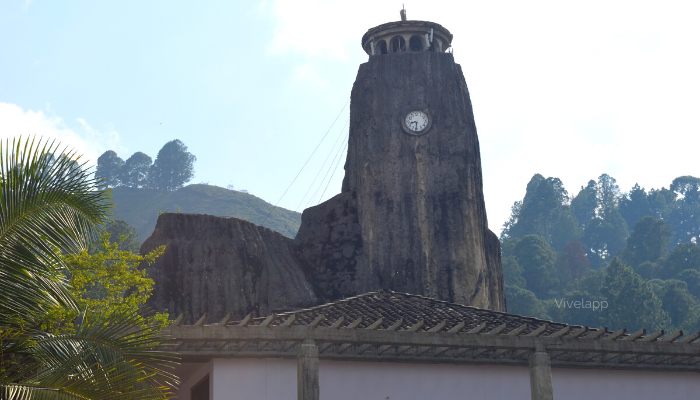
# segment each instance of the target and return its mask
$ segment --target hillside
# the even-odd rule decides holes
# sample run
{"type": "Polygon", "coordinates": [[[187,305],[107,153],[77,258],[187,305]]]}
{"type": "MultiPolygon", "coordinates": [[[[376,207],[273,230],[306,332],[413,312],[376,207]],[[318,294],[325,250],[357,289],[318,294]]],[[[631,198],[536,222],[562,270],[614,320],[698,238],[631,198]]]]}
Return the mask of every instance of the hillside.
{"type": "MultiPolygon", "coordinates": [[[[113,201],[115,205],[114,218],[124,220],[134,227],[137,231],[141,242],[145,241],[153,232],[158,216],[158,211],[177,213],[179,207],[179,212],[184,213],[209,214],[216,216],[228,216],[246,220],[259,225],[263,222],[272,205],[257,197],[250,194],[215,186],[199,184],[194,184],[175,191],[169,192],[147,189],[123,187],[112,188],[113,201]]],[[[300,214],[278,207],[262,225],[281,233],[286,236],[293,238],[298,230],[300,219],[300,214]]]]}

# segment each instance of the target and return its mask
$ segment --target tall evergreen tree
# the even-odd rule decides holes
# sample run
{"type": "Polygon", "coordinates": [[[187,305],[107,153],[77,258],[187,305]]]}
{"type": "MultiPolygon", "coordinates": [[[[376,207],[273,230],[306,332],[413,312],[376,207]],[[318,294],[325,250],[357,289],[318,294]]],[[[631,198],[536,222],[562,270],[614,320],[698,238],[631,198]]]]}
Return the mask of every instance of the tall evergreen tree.
{"type": "Polygon", "coordinates": [[[515,245],[514,250],[518,263],[523,268],[523,276],[526,282],[526,288],[534,293],[538,298],[543,299],[549,298],[557,288],[558,284],[557,274],[555,269],[556,253],[543,238],[536,235],[527,235],[515,245]]]}
{"type": "Polygon", "coordinates": [[[149,180],[152,187],[159,190],[169,191],[173,191],[180,188],[194,177],[194,164],[196,157],[190,153],[184,143],[176,139],[165,144],[158,154],[149,174],[149,180]]]}
{"type": "Polygon", "coordinates": [[[695,270],[700,272],[700,246],[695,243],[682,243],[675,247],[664,261],[660,269],[658,278],[665,279],[677,278],[679,274],[687,270],[695,270]]]}
{"type": "Polygon", "coordinates": [[[124,161],[119,157],[116,152],[109,150],[104,153],[98,158],[96,171],[95,174],[95,178],[104,178],[103,184],[109,187],[116,187],[120,185],[120,177],[121,169],[124,165],[124,161]]]}
{"type": "Polygon", "coordinates": [[[581,243],[577,241],[574,241],[567,244],[557,258],[556,265],[562,284],[567,284],[573,281],[582,279],[587,273],[590,268],[590,260],[586,257],[586,253],[581,243]]]}
{"type": "Polygon", "coordinates": [[[674,231],[675,235],[673,241],[673,245],[686,242],[697,241],[700,237],[700,178],[689,176],[683,176],[674,179],[670,186],[670,190],[677,194],[680,198],[674,202],[669,211],[668,220],[674,231]]]}
{"type": "Polygon", "coordinates": [[[668,244],[673,234],[669,226],[662,220],[657,219],[651,216],[646,216],[641,219],[635,224],[632,232],[627,240],[627,244],[623,258],[629,265],[636,266],[646,262],[656,262],[664,256],[665,256],[668,250],[668,244]]]}
{"type": "Polygon", "coordinates": [[[126,161],[120,171],[120,180],[122,185],[130,187],[139,188],[147,187],[150,169],[152,165],[152,161],[151,157],[141,152],[137,152],[130,156],[126,161]]]}
{"type": "Polygon", "coordinates": [[[603,323],[610,328],[617,329],[625,327],[632,332],[642,328],[657,330],[667,328],[670,323],[668,315],[662,308],[662,302],[653,291],[651,285],[637,274],[629,267],[623,264],[616,256],[605,269],[605,277],[601,289],[601,293],[608,303],[609,307],[603,317],[603,323]]]}
{"type": "Polygon", "coordinates": [[[605,220],[609,212],[617,209],[618,201],[621,196],[619,187],[617,184],[615,179],[607,174],[603,174],[598,178],[598,182],[596,186],[598,202],[598,215],[602,216],[605,220]]]}
{"type": "Polygon", "coordinates": [[[624,248],[627,231],[623,220],[614,219],[615,225],[601,218],[597,217],[590,221],[583,234],[582,241],[585,247],[586,252],[591,262],[591,267],[596,269],[615,256],[624,248]]]}
{"type": "Polygon", "coordinates": [[[596,211],[598,204],[597,200],[596,183],[594,180],[590,180],[585,188],[582,187],[578,194],[571,200],[571,208],[572,212],[576,217],[581,227],[585,229],[588,224],[596,215],[596,211]]]}
{"type": "Polygon", "coordinates": [[[653,212],[649,204],[648,197],[645,189],[636,184],[635,184],[631,191],[620,198],[619,205],[619,209],[620,213],[625,220],[628,226],[632,226],[644,216],[653,216],[653,212]]]}
{"type": "Polygon", "coordinates": [[[528,184],[525,197],[521,203],[517,202],[513,205],[511,218],[504,226],[502,237],[511,237],[520,238],[531,234],[541,236],[551,245],[560,250],[567,243],[581,237],[577,219],[572,215],[568,204],[568,194],[560,179],[551,177],[545,179],[541,174],[535,174],[528,184]]]}
{"type": "Polygon", "coordinates": [[[650,189],[647,196],[650,209],[651,209],[652,213],[651,215],[658,219],[666,219],[669,213],[676,201],[677,195],[675,192],[665,188],[659,189],[650,189]]]}

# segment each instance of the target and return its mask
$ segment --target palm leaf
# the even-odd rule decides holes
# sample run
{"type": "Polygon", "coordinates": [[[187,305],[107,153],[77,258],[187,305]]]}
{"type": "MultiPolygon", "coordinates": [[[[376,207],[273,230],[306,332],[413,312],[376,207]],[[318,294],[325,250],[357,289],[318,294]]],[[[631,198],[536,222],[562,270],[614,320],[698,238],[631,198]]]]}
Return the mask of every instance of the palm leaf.
{"type": "Polygon", "coordinates": [[[76,252],[84,248],[97,237],[100,225],[105,221],[109,211],[109,191],[99,189],[99,182],[93,178],[75,153],[59,147],[55,142],[43,142],[33,139],[24,141],[20,138],[0,144],[0,326],[8,326],[17,316],[30,317],[43,311],[47,305],[73,306],[73,301],[64,283],[66,267],[60,257],[60,252],[76,252]]]}
{"type": "Polygon", "coordinates": [[[87,315],[74,334],[56,335],[40,332],[35,333],[25,351],[32,359],[22,369],[0,381],[0,388],[3,392],[3,398],[15,399],[165,399],[171,395],[170,389],[178,385],[178,378],[168,371],[176,365],[178,358],[175,353],[154,350],[164,338],[158,335],[158,327],[137,327],[144,321],[135,313],[125,312],[87,315]]]}

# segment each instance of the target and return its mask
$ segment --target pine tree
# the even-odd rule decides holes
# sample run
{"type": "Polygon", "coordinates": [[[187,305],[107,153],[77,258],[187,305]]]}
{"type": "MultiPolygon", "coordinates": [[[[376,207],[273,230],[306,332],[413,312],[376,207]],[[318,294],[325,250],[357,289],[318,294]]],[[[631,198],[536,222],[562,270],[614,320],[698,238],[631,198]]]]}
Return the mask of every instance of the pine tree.
{"type": "Polygon", "coordinates": [[[181,141],[176,139],[165,144],[159,152],[155,161],[149,172],[149,181],[150,187],[160,190],[167,191],[173,191],[180,188],[194,177],[194,164],[196,157],[187,151],[189,149],[181,141]]]}
{"type": "Polygon", "coordinates": [[[97,167],[95,174],[95,178],[104,178],[103,185],[109,187],[116,187],[120,185],[120,176],[121,170],[125,163],[117,154],[116,152],[109,150],[104,153],[98,158],[97,167]]]}

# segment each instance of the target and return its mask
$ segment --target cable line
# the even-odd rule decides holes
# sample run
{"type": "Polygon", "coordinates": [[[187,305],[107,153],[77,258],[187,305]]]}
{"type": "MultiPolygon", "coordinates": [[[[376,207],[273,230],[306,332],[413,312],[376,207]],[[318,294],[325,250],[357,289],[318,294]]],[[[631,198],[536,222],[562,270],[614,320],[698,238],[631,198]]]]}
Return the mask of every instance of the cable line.
{"type": "MultiPolygon", "coordinates": [[[[304,209],[308,208],[313,202],[320,189],[323,187],[323,183],[328,175],[332,166],[336,159],[339,153],[340,152],[337,152],[330,164],[328,169],[322,180],[319,185],[316,189],[314,193],[308,200],[304,207],[304,209]]],[[[349,137],[349,132],[348,135],[349,137]]]]}
{"type": "Polygon", "coordinates": [[[329,133],[336,122],[348,104],[350,100],[349,97],[347,101],[338,115],[322,138],[321,140],[304,164],[293,180],[279,199],[276,204],[272,207],[270,211],[265,218],[260,224],[261,226],[264,224],[271,214],[277,207],[279,203],[294,183],[305,167],[313,156],[329,133]]]}
{"type": "MultiPolygon", "coordinates": [[[[316,205],[320,204],[321,201],[333,177],[335,172],[337,169],[340,162],[342,158],[342,155],[338,160],[331,176],[329,179],[325,189],[324,190],[320,198],[319,199],[319,203],[316,205]]],[[[345,148],[346,148],[348,143],[346,142],[343,148],[343,151],[341,151],[341,155],[345,148]]]]}
{"type": "MultiPolygon", "coordinates": [[[[310,191],[314,186],[317,179],[320,175],[329,159],[331,154],[333,154],[336,147],[344,135],[343,134],[350,120],[348,119],[338,135],[333,145],[315,177],[304,195],[298,205],[293,212],[297,212],[301,207],[304,201],[307,197],[310,191]]],[[[290,221],[288,220],[283,230],[287,230],[286,229],[290,221]]],[[[322,186],[323,181],[321,181],[320,186],[322,186]]],[[[309,201],[315,196],[315,193],[309,201]]],[[[295,218],[293,219],[296,221],[299,219],[295,218]]],[[[314,192],[317,193],[318,189],[314,192]]],[[[332,160],[330,166],[333,162],[332,160]]],[[[301,215],[298,217],[301,218],[301,215]]]]}
{"type": "MultiPolygon", "coordinates": [[[[331,170],[333,165],[336,161],[336,160],[341,153],[341,149],[340,148],[334,157],[333,160],[329,166],[329,168],[323,178],[320,185],[317,189],[313,196],[310,200],[310,202],[312,202],[314,197],[315,197],[318,192],[323,185],[323,183],[331,170]]],[[[320,204],[320,199],[322,198],[319,198],[319,200],[317,204],[320,204]]]]}

